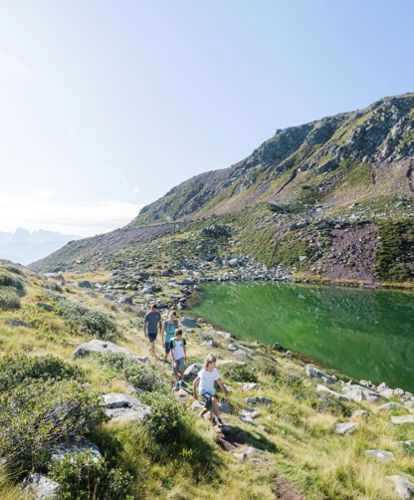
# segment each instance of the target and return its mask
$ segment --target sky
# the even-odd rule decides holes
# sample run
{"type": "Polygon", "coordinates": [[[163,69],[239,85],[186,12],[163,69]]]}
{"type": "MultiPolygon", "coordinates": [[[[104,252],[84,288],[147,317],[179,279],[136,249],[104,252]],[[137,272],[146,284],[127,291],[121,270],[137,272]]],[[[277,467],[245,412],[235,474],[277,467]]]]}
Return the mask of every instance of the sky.
{"type": "Polygon", "coordinates": [[[225,0],[58,0],[0,0],[0,232],[19,228],[55,230],[86,237],[122,226],[138,214],[140,208],[166,193],[171,187],[200,172],[227,167],[243,158],[280,128],[299,124],[332,114],[364,107],[382,97],[414,90],[414,34],[412,28],[414,4],[411,0],[374,0],[335,2],[328,0],[225,0]]]}

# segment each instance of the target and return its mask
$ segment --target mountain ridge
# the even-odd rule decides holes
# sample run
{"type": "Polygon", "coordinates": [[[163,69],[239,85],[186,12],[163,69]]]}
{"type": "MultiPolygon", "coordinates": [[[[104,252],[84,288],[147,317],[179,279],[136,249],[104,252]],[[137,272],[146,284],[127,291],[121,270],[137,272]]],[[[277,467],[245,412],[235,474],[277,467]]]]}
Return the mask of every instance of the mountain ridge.
{"type": "Polygon", "coordinates": [[[189,257],[196,259],[199,266],[209,261],[214,279],[221,279],[222,267],[213,265],[217,258],[226,260],[226,254],[243,254],[270,268],[281,265],[293,273],[363,282],[414,281],[414,224],[414,92],[401,95],[383,98],[365,108],[320,119],[301,125],[278,130],[245,158],[229,167],[196,175],[174,187],[162,197],[141,209],[137,217],[121,230],[69,244],[33,266],[37,270],[116,268],[123,265],[124,258],[134,263],[145,256],[150,267],[158,261],[167,265],[175,265],[180,259],[168,250],[180,240],[189,257]],[[229,235],[218,242],[199,234],[211,225],[227,226],[229,235]]]}

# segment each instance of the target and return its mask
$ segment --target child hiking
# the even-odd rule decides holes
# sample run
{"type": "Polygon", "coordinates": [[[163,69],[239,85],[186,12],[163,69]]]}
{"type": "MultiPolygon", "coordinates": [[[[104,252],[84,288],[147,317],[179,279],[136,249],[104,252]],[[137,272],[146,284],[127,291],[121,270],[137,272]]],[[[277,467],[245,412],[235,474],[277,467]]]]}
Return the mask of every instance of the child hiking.
{"type": "Polygon", "coordinates": [[[149,312],[145,315],[144,320],[144,330],[145,334],[149,341],[149,354],[155,357],[155,341],[157,337],[158,332],[161,326],[161,316],[159,312],[156,304],[152,304],[149,312]]]}
{"type": "Polygon", "coordinates": [[[223,384],[219,373],[216,367],[216,358],[214,354],[210,353],[205,360],[203,369],[199,373],[193,383],[193,395],[195,399],[198,399],[198,390],[199,388],[199,393],[204,400],[205,406],[200,415],[202,418],[208,411],[213,416],[211,412],[214,414],[216,422],[220,428],[223,424],[220,415],[219,403],[215,395],[215,383],[216,381],[226,398],[228,393],[228,392],[223,384]]]}
{"type": "Polygon", "coordinates": [[[187,384],[184,382],[183,377],[185,367],[185,363],[187,355],[186,350],[186,342],[183,337],[183,333],[181,329],[177,329],[175,333],[175,338],[171,339],[170,346],[173,362],[173,370],[176,382],[175,383],[174,389],[177,390],[181,387],[186,388],[187,384]]]}
{"type": "Polygon", "coordinates": [[[168,320],[164,321],[163,324],[161,333],[162,337],[162,342],[164,346],[164,356],[163,361],[165,362],[167,361],[167,357],[170,352],[171,346],[171,342],[175,336],[176,330],[178,328],[178,324],[177,315],[175,311],[170,311],[168,320]]]}

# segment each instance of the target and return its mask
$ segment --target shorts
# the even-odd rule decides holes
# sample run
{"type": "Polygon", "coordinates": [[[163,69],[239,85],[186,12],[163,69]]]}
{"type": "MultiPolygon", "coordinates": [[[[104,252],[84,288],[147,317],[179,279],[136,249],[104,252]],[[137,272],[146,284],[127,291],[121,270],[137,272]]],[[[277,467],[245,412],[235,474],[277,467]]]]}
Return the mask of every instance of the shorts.
{"type": "Polygon", "coordinates": [[[212,399],[213,395],[208,392],[202,392],[201,395],[205,403],[204,405],[207,410],[211,410],[212,406],[212,399]]]}
{"type": "Polygon", "coordinates": [[[170,341],[166,342],[165,343],[165,353],[168,354],[170,352],[171,348],[171,346],[170,341]]]}
{"type": "Polygon", "coordinates": [[[157,333],[148,333],[147,336],[150,342],[154,342],[155,341],[157,337],[157,333]]]}
{"type": "Polygon", "coordinates": [[[184,365],[185,359],[184,357],[177,360],[173,361],[173,370],[175,374],[179,372],[183,372],[184,370],[184,365]]]}

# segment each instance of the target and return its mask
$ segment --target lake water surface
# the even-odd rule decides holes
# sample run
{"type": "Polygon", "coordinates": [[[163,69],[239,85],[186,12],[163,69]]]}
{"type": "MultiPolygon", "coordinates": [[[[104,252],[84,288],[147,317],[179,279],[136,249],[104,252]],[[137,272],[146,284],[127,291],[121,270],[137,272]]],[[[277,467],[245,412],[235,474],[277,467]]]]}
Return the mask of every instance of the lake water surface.
{"type": "Polygon", "coordinates": [[[277,342],[286,348],[309,357],[352,377],[368,379],[375,383],[385,381],[392,387],[401,387],[406,390],[414,391],[414,294],[405,292],[380,290],[362,290],[283,283],[228,283],[224,284],[207,284],[202,287],[202,299],[193,310],[218,327],[232,333],[238,337],[251,339],[270,344],[277,342]]]}

